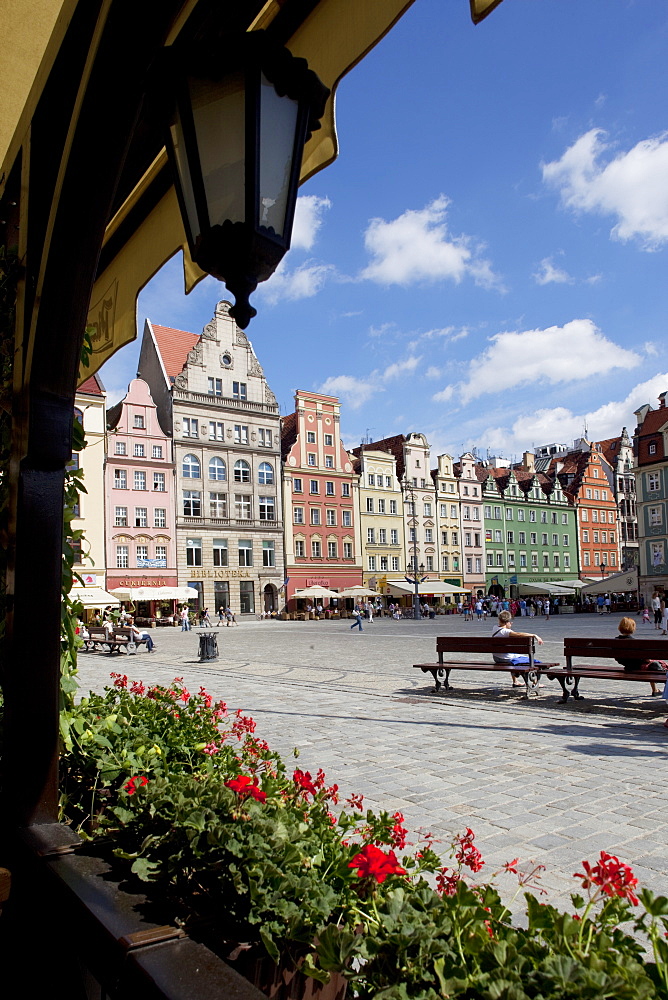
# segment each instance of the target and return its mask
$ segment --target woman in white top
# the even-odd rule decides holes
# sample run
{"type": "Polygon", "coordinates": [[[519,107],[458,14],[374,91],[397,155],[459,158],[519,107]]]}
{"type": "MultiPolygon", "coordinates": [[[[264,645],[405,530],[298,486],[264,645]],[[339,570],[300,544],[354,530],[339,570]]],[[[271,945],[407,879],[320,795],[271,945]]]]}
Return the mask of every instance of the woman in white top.
{"type": "MultiPolygon", "coordinates": [[[[492,638],[534,637],[540,646],[544,641],[538,635],[531,633],[517,632],[512,629],[512,617],[510,611],[502,611],[498,617],[498,623],[492,634],[492,638]]],[[[529,657],[525,655],[494,653],[493,658],[496,663],[511,663],[518,665],[524,663],[529,663],[529,657]]],[[[512,672],[513,686],[523,686],[522,676],[521,673],[512,672]]]]}

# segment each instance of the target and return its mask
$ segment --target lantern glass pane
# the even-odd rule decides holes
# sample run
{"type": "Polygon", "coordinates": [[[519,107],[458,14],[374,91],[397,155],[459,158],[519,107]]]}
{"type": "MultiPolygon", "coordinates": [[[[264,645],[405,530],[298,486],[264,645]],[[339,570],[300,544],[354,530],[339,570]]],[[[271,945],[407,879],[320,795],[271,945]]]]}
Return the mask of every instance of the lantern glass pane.
{"type": "Polygon", "coordinates": [[[278,236],[284,236],[288,194],[290,190],[290,179],[293,163],[295,136],[299,109],[298,102],[287,97],[280,97],[270,82],[262,74],[261,81],[260,145],[260,165],[259,178],[260,188],[259,225],[273,229],[278,236]]]}
{"type": "Polygon", "coordinates": [[[221,224],[227,219],[233,222],[245,221],[245,80],[242,72],[229,75],[217,82],[195,79],[189,81],[193,115],[210,226],[221,224]]]}
{"type": "Polygon", "coordinates": [[[189,242],[194,245],[201,228],[198,220],[190,170],[190,166],[187,154],[181,118],[177,110],[176,119],[170,126],[171,139],[187,217],[187,226],[189,230],[187,234],[189,242]]]}

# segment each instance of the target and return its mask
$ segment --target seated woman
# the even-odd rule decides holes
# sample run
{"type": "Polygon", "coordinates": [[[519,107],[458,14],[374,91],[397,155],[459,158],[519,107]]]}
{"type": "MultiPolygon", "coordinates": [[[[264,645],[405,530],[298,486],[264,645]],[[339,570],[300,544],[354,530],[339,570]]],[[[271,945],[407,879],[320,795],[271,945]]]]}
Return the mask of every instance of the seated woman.
{"type": "MultiPolygon", "coordinates": [[[[620,663],[626,671],[632,672],[639,671],[664,671],[668,668],[668,664],[664,661],[644,659],[640,656],[635,658],[621,656],[623,657],[615,657],[616,662],[620,663]]],[[[616,637],[621,640],[633,640],[636,627],[636,623],[631,617],[623,617],[618,624],[619,635],[616,637]]],[[[652,691],[652,696],[658,696],[661,692],[653,679],[649,681],[652,691]]]]}
{"type": "MultiPolygon", "coordinates": [[[[512,631],[512,616],[509,610],[499,612],[498,623],[492,634],[492,638],[534,637],[539,644],[543,644],[543,640],[537,634],[512,631]]],[[[529,655],[525,655],[493,653],[494,662],[503,664],[508,663],[515,665],[530,663],[529,655]]],[[[518,672],[512,672],[512,686],[523,686],[522,675],[518,672]]]]}

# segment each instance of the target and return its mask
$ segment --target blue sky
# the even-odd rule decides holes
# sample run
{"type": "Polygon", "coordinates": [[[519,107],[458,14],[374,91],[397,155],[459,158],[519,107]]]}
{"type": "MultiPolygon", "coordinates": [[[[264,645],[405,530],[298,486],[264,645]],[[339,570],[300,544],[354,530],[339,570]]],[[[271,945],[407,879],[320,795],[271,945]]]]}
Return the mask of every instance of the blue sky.
{"type": "MultiPolygon", "coordinates": [[[[509,457],[550,441],[570,442],[586,428],[596,440],[634,427],[633,411],[668,388],[668,281],[668,5],[631,0],[506,0],[477,28],[470,22],[467,0],[419,0],[372,53],[341,82],[337,98],[339,160],[301,187],[293,246],[276,275],[252,297],[259,314],[246,330],[284,413],[291,412],[296,388],[319,390],[342,398],[342,435],[347,446],[410,430],[426,432],[435,454],[472,448],[509,457]]],[[[230,296],[221,284],[209,278],[185,298],[179,258],[167,264],[140,296],[138,318],[197,332],[210,320],[216,301],[230,296]]],[[[118,353],[101,371],[112,402],[120,397],[136,371],[137,343],[118,353]]]]}

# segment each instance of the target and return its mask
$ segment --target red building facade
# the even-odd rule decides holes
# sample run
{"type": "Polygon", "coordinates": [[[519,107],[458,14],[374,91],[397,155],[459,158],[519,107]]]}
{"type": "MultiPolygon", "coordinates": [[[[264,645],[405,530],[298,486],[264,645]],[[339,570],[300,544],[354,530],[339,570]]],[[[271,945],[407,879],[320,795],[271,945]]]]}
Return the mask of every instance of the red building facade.
{"type": "Polygon", "coordinates": [[[295,412],[282,419],[283,496],[285,525],[286,601],[293,602],[295,592],[316,584],[337,591],[362,583],[362,570],[358,510],[359,479],[353,468],[353,461],[340,440],[340,405],[337,398],[298,390],[295,395],[295,412]]]}
{"type": "Polygon", "coordinates": [[[620,571],[620,555],[617,502],[610,486],[609,478],[611,471],[606,465],[600,445],[592,443],[587,450],[571,452],[554,460],[554,469],[569,500],[576,509],[578,537],[579,575],[581,579],[599,578],[620,571]]]}

